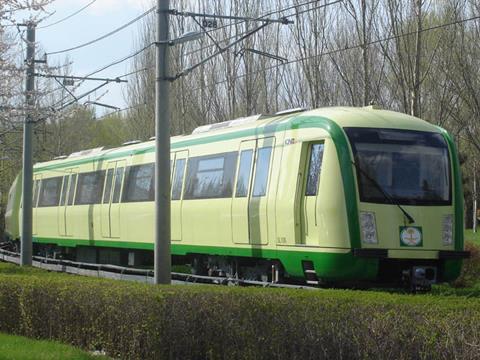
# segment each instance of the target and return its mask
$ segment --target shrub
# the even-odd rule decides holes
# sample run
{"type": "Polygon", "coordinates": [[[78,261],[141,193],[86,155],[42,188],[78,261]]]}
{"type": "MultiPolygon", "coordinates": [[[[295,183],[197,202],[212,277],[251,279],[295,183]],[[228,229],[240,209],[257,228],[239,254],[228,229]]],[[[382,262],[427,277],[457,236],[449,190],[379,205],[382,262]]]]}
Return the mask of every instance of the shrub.
{"type": "Polygon", "coordinates": [[[36,272],[17,274],[13,271],[3,271],[0,265],[0,331],[37,338],[52,339],[82,347],[89,350],[103,349],[112,357],[126,359],[354,359],[362,358],[429,359],[477,358],[480,341],[480,298],[419,296],[339,290],[303,291],[299,290],[197,286],[155,286],[36,272]]]}
{"type": "Polygon", "coordinates": [[[468,241],[465,245],[465,250],[470,251],[470,258],[463,261],[462,271],[460,277],[452,284],[456,287],[474,287],[480,280],[480,245],[478,245],[468,241]]]}

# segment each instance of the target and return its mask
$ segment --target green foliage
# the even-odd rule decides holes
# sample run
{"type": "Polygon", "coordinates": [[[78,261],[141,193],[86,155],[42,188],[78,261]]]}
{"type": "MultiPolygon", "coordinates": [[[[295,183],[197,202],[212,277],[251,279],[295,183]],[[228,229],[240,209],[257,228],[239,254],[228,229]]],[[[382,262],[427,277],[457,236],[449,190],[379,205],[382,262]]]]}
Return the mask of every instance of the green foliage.
{"type": "Polygon", "coordinates": [[[58,359],[67,360],[72,360],[105,359],[107,357],[90,355],[82,351],[66,345],[55,342],[34,340],[23,337],[8,335],[0,333],[0,358],[3,360],[15,360],[19,359],[26,360],[54,360],[58,359]]]}
{"type": "Polygon", "coordinates": [[[130,359],[271,359],[390,358],[429,358],[472,358],[476,356],[480,337],[480,299],[475,298],[396,295],[387,293],[334,290],[302,291],[297,290],[200,286],[155,286],[53,274],[0,264],[0,331],[37,338],[53,339],[91,350],[105,350],[112,357],[130,359]]]}
{"type": "Polygon", "coordinates": [[[465,239],[468,241],[477,245],[480,245],[480,229],[476,230],[478,231],[474,233],[473,232],[471,229],[467,229],[466,231],[465,229],[465,239]]]}
{"type": "Polygon", "coordinates": [[[470,252],[470,258],[465,260],[464,259],[461,275],[452,285],[445,285],[435,286],[433,290],[433,294],[450,295],[457,295],[471,297],[480,297],[480,245],[478,242],[479,239],[477,234],[471,232],[466,234],[467,241],[464,249],[470,252]]]}

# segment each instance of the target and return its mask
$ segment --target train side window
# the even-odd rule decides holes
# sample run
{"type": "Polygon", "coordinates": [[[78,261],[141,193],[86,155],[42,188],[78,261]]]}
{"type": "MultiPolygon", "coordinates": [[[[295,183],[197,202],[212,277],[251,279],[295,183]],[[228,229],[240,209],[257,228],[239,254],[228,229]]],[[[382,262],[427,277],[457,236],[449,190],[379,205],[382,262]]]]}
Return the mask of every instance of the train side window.
{"type": "Polygon", "coordinates": [[[154,201],[154,165],[152,162],[151,164],[147,164],[132,166],[129,169],[126,184],[126,191],[124,191],[123,202],[135,202],[154,201]]]}
{"type": "Polygon", "coordinates": [[[69,189],[68,200],[67,205],[73,205],[74,201],[75,190],[77,177],[77,174],[73,174],[71,177],[70,185],[69,189]]]}
{"type": "Polygon", "coordinates": [[[237,152],[228,153],[191,158],[188,163],[186,187],[184,199],[227,198],[232,196],[237,156],[237,152]]]}
{"type": "Polygon", "coordinates": [[[255,197],[265,196],[266,194],[268,181],[269,167],[272,147],[265,147],[259,149],[256,164],[255,174],[255,178],[252,195],[255,197]]]}
{"type": "Polygon", "coordinates": [[[185,164],[186,160],[184,159],[178,159],[176,161],[174,179],[172,189],[172,195],[171,199],[174,200],[180,200],[181,198],[182,189],[183,181],[185,170],[185,164]]]}
{"type": "Polygon", "coordinates": [[[62,181],[62,177],[57,177],[53,178],[45,179],[44,178],[40,194],[39,202],[38,207],[58,206],[60,195],[62,181]]]}
{"type": "Polygon", "coordinates": [[[117,167],[115,174],[114,189],[112,201],[112,203],[119,203],[120,199],[121,191],[121,187],[123,179],[123,176],[125,169],[124,167],[117,167]]]}
{"type": "Polygon", "coordinates": [[[78,183],[76,192],[75,203],[77,205],[88,205],[92,204],[101,203],[103,188],[104,181],[105,171],[95,171],[93,172],[83,173],[79,175],[78,179],[78,183]]]}
{"type": "Polygon", "coordinates": [[[110,169],[108,169],[106,178],[105,182],[105,186],[103,199],[103,203],[109,203],[110,201],[110,199],[112,184],[114,172],[114,169],[112,168],[110,169]]]}
{"type": "Polygon", "coordinates": [[[64,206],[66,202],[66,198],[68,186],[69,179],[70,177],[69,175],[65,175],[63,178],[63,182],[62,189],[60,197],[60,201],[59,206],[64,206]]]}
{"type": "Polygon", "coordinates": [[[318,191],[318,187],[322,165],[324,148],[324,144],[317,143],[319,144],[312,144],[310,152],[309,166],[307,175],[307,179],[305,195],[308,196],[316,196],[318,191]]]}
{"type": "Polygon", "coordinates": [[[237,179],[236,190],[236,197],[246,197],[248,194],[249,182],[251,169],[253,150],[245,150],[241,152],[237,179]]]}

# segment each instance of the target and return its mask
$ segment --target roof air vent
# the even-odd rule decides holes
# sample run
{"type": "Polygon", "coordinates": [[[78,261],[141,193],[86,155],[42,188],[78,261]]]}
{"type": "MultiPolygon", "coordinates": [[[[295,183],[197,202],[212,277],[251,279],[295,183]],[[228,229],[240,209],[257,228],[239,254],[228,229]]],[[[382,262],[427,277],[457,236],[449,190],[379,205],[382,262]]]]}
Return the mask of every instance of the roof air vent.
{"type": "Polygon", "coordinates": [[[303,112],[309,110],[306,108],[295,108],[293,109],[289,109],[277,112],[275,115],[284,115],[291,114],[299,112],[303,112]]]}
{"type": "Polygon", "coordinates": [[[128,141],[123,143],[122,146],[127,146],[141,143],[141,141],[139,140],[131,140],[133,141],[128,141]]]}

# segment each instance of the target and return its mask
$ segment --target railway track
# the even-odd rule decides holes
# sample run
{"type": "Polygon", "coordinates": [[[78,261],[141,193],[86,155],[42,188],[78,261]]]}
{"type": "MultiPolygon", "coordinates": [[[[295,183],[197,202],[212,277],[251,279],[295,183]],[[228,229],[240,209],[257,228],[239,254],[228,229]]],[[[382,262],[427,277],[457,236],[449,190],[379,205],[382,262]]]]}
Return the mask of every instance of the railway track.
{"type": "MultiPolygon", "coordinates": [[[[96,264],[34,256],[32,262],[32,266],[46,270],[56,272],[60,272],[84,276],[121,280],[133,281],[152,284],[154,283],[154,274],[153,270],[132,268],[106,264],[96,264]]],[[[210,285],[251,286],[277,288],[284,288],[314,290],[318,290],[318,288],[308,286],[276,283],[240,279],[229,277],[216,277],[195,275],[182,273],[172,272],[172,284],[177,285],[212,284],[210,285]]],[[[19,253],[0,248],[0,261],[12,263],[16,264],[20,264],[20,255],[19,253]]]]}

